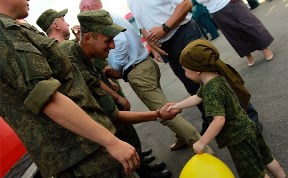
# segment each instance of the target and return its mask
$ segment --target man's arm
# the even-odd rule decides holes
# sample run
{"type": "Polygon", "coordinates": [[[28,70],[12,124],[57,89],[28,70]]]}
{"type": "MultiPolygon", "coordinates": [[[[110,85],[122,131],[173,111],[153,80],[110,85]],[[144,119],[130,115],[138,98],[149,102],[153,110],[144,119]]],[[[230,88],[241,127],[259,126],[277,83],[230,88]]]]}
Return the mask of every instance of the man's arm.
{"type": "MultiPolygon", "coordinates": [[[[171,29],[173,29],[179,25],[185,18],[187,14],[191,11],[192,7],[192,5],[191,0],[184,0],[179,4],[178,4],[174,12],[169,18],[166,22],[162,22],[164,23],[171,29]]],[[[166,32],[164,30],[162,26],[157,26],[159,27],[155,27],[149,30],[148,41],[154,42],[155,43],[164,36],[165,36],[166,32]]]]}
{"type": "Polygon", "coordinates": [[[77,105],[69,98],[62,94],[57,91],[46,105],[42,111],[50,118],[55,122],[73,132],[79,135],[98,143],[106,148],[110,155],[120,162],[123,166],[127,174],[130,174],[134,169],[138,167],[140,158],[136,152],[134,147],[120,140],[112,134],[112,133],[92,119],[77,105]]]}
{"type": "Polygon", "coordinates": [[[146,38],[148,38],[148,33],[145,29],[141,29],[141,32],[146,40],[150,47],[154,49],[154,50],[160,54],[168,56],[167,55],[169,54],[167,53],[159,47],[161,47],[161,45],[150,41],[146,38]]]}
{"type": "Polygon", "coordinates": [[[168,120],[173,119],[177,114],[181,112],[181,110],[175,110],[167,111],[168,107],[172,104],[170,103],[166,103],[161,109],[154,111],[138,112],[120,111],[119,110],[119,115],[117,119],[118,122],[125,123],[130,123],[134,124],[143,122],[152,121],[156,121],[159,117],[159,119],[168,120]]]}
{"type": "Polygon", "coordinates": [[[107,78],[120,79],[122,78],[122,72],[114,69],[110,67],[112,66],[108,65],[103,69],[103,73],[107,78]]]}

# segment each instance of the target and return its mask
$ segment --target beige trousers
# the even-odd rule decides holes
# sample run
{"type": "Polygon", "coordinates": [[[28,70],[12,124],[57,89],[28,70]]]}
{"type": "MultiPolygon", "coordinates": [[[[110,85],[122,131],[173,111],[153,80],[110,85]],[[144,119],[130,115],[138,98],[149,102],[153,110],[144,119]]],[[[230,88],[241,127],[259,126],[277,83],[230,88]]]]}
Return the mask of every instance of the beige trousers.
{"type": "MultiPolygon", "coordinates": [[[[168,101],[160,86],[160,78],[161,76],[159,67],[157,63],[150,57],[138,65],[134,69],[129,72],[128,77],[129,83],[132,88],[137,95],[141,100],[148,108],[149,110],[153,111],[160,108],[168,102],[168,101]]],[[[175,118],[171,120],[161,121],[161,124],[168,127],[181,139],[185,141],[188,145],[192,147],[193,143],[199,140],[201,136],[194,126],[186,120],[179,114],[175,118]]],[[[213,152],[210,147],[206,147],[206,152],[212,154],[213,152]]]]}

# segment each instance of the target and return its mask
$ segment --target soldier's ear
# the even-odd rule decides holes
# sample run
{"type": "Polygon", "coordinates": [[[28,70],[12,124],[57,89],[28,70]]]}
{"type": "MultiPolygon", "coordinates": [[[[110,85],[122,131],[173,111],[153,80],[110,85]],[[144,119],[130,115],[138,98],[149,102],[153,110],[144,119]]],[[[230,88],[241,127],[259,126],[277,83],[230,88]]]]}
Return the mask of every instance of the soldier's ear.
{"type": "Polygon", "coordinates": [[[60,29],[59,25],[55,22],[53,22],[53,27],[58,30],[60,29]]]}
{"type": "Polygon", "coordinates": [[[87,43],[91,43],[93,39],[92,35],[89,33],[84,33],[83,36],[84,41],[89,42],[87,43]]]}

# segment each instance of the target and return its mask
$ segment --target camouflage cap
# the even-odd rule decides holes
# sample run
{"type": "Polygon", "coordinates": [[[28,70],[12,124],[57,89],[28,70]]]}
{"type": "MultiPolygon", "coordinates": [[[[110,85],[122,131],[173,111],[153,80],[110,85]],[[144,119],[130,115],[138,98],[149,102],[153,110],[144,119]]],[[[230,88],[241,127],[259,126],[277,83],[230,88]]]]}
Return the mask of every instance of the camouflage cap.
{"type": "Polygon", "coordinates": [[[95,10],[91,11],[86,11],[79,13],[77,17],[79,21],[80,25],[80,28],[81,32],[97,32],[106,36],[114,38],[117,35],[121,32],[125,31],[126,29],[114,23],[109,13],[110,12],[108,12],[104,10],[95,10]]]}
{"type": "Polygon", "coordinates": [[[62,17],[66,15],[68,11],[68,9],[64,9],[64,10],[58,12],[52,9],[49,9],[47,10],[40,15],[36,22],[39,27],[45,32],[47,31],[47,30],[55,19],[56,18],[62,17]]]}

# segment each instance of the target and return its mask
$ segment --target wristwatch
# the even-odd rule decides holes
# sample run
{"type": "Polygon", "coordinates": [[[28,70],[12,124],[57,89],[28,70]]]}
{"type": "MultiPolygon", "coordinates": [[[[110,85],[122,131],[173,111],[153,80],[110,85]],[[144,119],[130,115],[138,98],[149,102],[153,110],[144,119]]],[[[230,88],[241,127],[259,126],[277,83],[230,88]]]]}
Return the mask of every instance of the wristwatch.
{"type": "Polygon", "coordinates": [[[164,23],[162,25],[163,29],[166,33],[170,32],[171,29],[164,23]]]}

